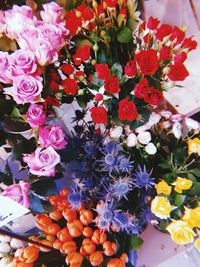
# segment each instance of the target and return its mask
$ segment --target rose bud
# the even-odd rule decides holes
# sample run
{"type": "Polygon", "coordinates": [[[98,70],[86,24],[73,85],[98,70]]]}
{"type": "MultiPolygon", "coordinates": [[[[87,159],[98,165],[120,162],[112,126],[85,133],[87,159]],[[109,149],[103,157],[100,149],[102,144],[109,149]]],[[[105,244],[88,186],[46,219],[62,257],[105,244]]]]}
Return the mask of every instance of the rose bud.
{"type": "Polygon", "coordinates": [[[9,253],[11,249],[10,245],[7,243],[0,243],[0,252],[3,253],[9,253]]]}
{"type": "Polygon", "coordinates": [[[62,247],[62,251],[63,250],[65,254],[70,254],[71,252],[75,252],[77,248],[76,243],[73,241],[68,241],[64,243],[62,247]]]}
{"type": "Polygon", "coordinates": [[[87,237],[91,237],[93,235],[93,231],[92,228],[88,227],[84,227],[83,231],[83,235],[87,237]]]}
{"type": "Polygon", "coordinates": [[[69,231],[70,235],[74,237],[80,237],[78,236],[82,235],[83,227],[82,223],[78,220],[76,219],[77,220],[72,221],[74,222],[68,223],[67,224],[69,231]]]}
{"type": "Polygon", "coordinates": [[[103,257],[102,252],[98,251],[94,252],[94,253],[90,255],[89,259],[91,264],[93,265],[91,266],[99,266],[103,261],[103,257]]]}
{"type": "Polygon", "coordinates": [[[81,209],[80,212],[80,221],[81,221],[83,225],[87,225],[91,223],[93,220],[93,213],[89,210],[81,209]]]}
{"type": "Polygon", "coordinates": [[[53,243],[53,247],[58,250],[60,250],[62,248],[63,244],[63,242],[58,239],[56,239],[53,243]]]}
{"type": "Polygon", "coordinates": [[[82,243],[82,247],[84,251],[88,254],[91,254],[95,252],[96,248],[96,247],[92,240],[88,238],[85,238],[82,243]]]}
{"type": "Polygon", "coordinates": [[[109,133],[111,138],[115,139],[119,139],[121,137],[123,130],[122,126],[116,126],[118,127],[113,127],[110,129],[110,133],[109,133]]]}
{"type": "Polygon", "coordinates": [[[111,256],[116,253],[117,249],[117,247],[116,243],[108,241],[107,241],[103,243],[104,254],[107,256],[111,256]]]}
{"type": "Polygon", "coordinates": [[[130,133],[127,138],[126,143],[127,141],[127,146],[129,147],[133,147],[137,145],[138,142],[137,139],[136,135],[134,133],[130,133]]]}
{"type": "Polygon", "coordinates": [[[95,230],[92,236],[92,238],[91,238],[94,243],[98,245],[101,244],[102,244],[107,240],[107,236],[106,233],[102,232],[98,229],[96,230],[95,230]]]}
{"type": "Polygon", "coordinates": [[[68,265],[69,263],[71,267],[75,266],[73,267],[78,266],[76,267],[80,266],[83,260],[83,256],[79,253],[77,252],[73,252],[69,254],[68,255],[66,258],[66,262],[68,265]]]}
{"type": "Polygon", "coordinates": [[[25,248],[23,252],[23,257],[25,258],[25,262],[28,263],[32,263],[36,261],[38,259],[39,255],[39,249],[34,246],[29,246],[25,248]]]}
{"type": "Polygon", "coordinates": [[[66,221],[70,223],[71,222],[77,219],[77,212],[70,209],[65,209],[67,210],[64,210],[62,214],[66,221]]]}
{"type": "Polygon", "coordinates": [[[44,230],[45,232],[46,233],[50,235],[57,235],[57,234],[60,230],[60,226],[57,224],[53,223],[51,224],[44,230]]]}
{"type": "Polygon", "coordinates": [[[56,221],[60,220],[62,217],[62,213],[60,211],[56,210],[53,211],[49,213],[51,214],[49,214],[51,219],[55,220],[56,221]]]}
{"type": "Polygon", "coordinates": [[[73,239],[69,232],[68,228],[66,227],[64,228],[59,232],[57,234],[58,239],[63,242],[70,241],[73,239]]]}

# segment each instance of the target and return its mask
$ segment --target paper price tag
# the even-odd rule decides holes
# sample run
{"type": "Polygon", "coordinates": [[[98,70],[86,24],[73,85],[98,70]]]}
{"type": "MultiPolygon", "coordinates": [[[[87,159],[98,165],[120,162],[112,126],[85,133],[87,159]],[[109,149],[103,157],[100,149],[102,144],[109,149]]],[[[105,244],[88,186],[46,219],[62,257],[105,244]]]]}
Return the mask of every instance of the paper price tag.
{"type": "Polygon", "coordinates": [[[16,202],[9,198],[8,197],[0,196],[0,227],[4,226],[5,225],[9,222],[22,216],[30,212],[30,210],[22,206],[16,202]]]}

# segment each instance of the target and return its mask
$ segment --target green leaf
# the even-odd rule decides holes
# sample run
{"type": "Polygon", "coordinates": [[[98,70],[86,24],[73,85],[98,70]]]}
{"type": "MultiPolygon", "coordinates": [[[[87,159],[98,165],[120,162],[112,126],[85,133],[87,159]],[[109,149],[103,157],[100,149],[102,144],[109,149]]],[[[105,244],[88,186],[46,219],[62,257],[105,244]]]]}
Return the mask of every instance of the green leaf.
{"type": "Polygon", "coordinates": [[[200,182],[193,182],[193,185],[191,189],[186,191],[185,193],[187,193],[187,195],[192,195],[192,196],[196,195],[200,196],[200,182]]]}
{"type": "Polygon", "coordinates": [[[186,196],[185,195],[177,194],[175,198],[174,205],[180,207],[178,206],[182,206],[186,198],[186,196]]]}
{"type": "Polygon", "coordinates": [[[38,181],[31,184],[31,190],[33,190],[36,194],[47,197],[48,196],[54,195],[56,192],[56,185],[53,179],[48,179],[50,178],[44,179],[40,178],[42,179],[38,181]]]}
{"type": "Polygon", "coordinates": [[[87,98],[83,95],[81,96],[77,96],[77,101],[79,106],[84,109],[85,107],[86,109],[88,101],[87,98]]]}
{"type": "Polygon", "coordinates": [[[132,235],[134,236],[131,236],[130,241],[130,249],[136,250],[140,248],[141,248],[142,245],[144,241],[141,239],[142,238],[136,235],[132,235]]]}
{"type": "Polygon", "coordinates": [[[189,171],[189,172],[193,174],[198,177],[200,177],[200,168],[196,168],[189,171]]]}
{"type": "Polygon", "coordinates": [[[120,13],[117,17],[117,21],[119,29],[121,27],[125,19],[125,15],[121,14],[120,13]]]}
{"type": "Polygon", "coordinates": [[[163,169],[169,169],[170,168],[168,164],[163,162],[164,163],[159,163],[161,164],[157,165],[163,169]]]}
{"type": "Polygon", "coordinates": [[[120,81],[122,79],[123,71],[123,70],[122,66],[118,63],[114,63],[111,69],[112,74],[118,78],[120,81]]]}
{"type": "Polygon", "coordinates": [[[92,33],[90,37],[90,39],[94,42],[98,42],[99,41],[99,37],[94,33],[92,33]]]}
{"type": "Polygon", "coordinates": [[[117,33],[117,40],[122,43],[128,43],[130,42],[132,38],[132,34],[130,30],[127,26],[123,26],[121,30],[117,33]]]}

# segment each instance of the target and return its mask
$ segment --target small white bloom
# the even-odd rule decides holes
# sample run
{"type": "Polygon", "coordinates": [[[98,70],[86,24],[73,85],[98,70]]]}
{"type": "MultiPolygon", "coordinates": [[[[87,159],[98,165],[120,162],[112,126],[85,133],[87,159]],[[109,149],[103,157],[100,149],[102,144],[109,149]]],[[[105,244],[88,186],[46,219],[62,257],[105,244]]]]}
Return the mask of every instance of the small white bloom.
{"type": "Polygon", "coordinates": [[[13,238],[12,239],[10,243],[10,246],[14,249],[21,248],[25,247],[27,244],[27,243],[17,239],[13,238]]]}
{"type": "MultiPolygon", "coordinates": [[[[5,257],[1,259],[0,262],[0,266],[3,267],[7,267],[11,264],[9,264],[10,262],[10,258],[6,257],[5,257]]],[[[11,265],[14,266],[16,265],[11,265]]]]}
{"type": "Polygon", "coordinates": [[[135,145],[139,142],[137,142],[137,138],[135,134],[134,133],[130,133],[127,138],[126,143],[127,141],[127,145],[128,147],[132,147],[137,146],[135,145]]]}
{"type": "Polygon", "coordinates": [[[147,124],[151,126],[155,125],[156,124],[160,121],[161,117],[162,116],[156,113],[154,111],[150,116],[147,124]]]}
{"type": "Polygon", "coordinates": [[[175,86],[175,83],[172,81],[165,82],[165,81],[161,83],[161,87],[163,90],[167,90],[175,86]]]}
{"type": "Polygon", "coordinates": [[[198,121],[192,120],[194,119],[188,118],[186,116],[185,121],[185,123],[189,130],[199,130],[200,129],[200,125],[198,121]]]}
{"type": "Polygon", "coordinates": [[[182,135],[182,126],[179,122],[175,122],[173,125],[172,130],[173,133],[176,138],[179,139],[182,135]]]}
{"type": "Polygon", "coordinates": [[[155,145],[151,142],[145,147],[145,151],[150,155],[154,155],[157,151],[157,149],[155,145]]]}
{"type": "Polygon", "coordinates": [[[140,132],[137,137],[137,138],[139,142],[140,143],[144,145],[147,145],[151,140],[151,136],[150,132],[144,131],[145,132],[140,132]]]}
{"type": "Polygon", "coordinates": [[[171,127],[172,123],[169,121],[162,121],[164,122],[160,122],[159,125],[161,129],[167,129],[171,127]]]}
{"type": "Polygon", "coordinates": [[[143,132],[150,129],[151,127],[152,126],[148,124],[148,123],[145,124],[135,129],[135,132],[138,133],[143,132]]]}
{"type": "Polygon", "coordinates": [[[16,265],[15,266],[14,262],[12,262],[8,264],[7,267],[15,267],[16,265]]]}
{"type": "Polygon", "coordinates": [[[166,119],[169,119],[171,117],[172,113],[170,111],[162,110],[158,113],[160,113],[160,115],[166,119]]]}
{"type": "Polygon", "coordinates": [[[15,252],[14,256],[17,257],[18,257],[23,253],[23,249],[22,248],[18,248],[15,252]]]}
{"type": "Polygon", "coordinates": [[[0,235],[0,242],[7,243],[9,243],[11,241],[11,237],[4,235],[0,235]]]}
{"type": "Polygon", "coordinates": [[[183,117],[183,115],[181,114],[173,114],[170,119],[171,119],[172,122],[178,122],[182,121],[183,117]]]}
{"type": "Polygon", "coordinates": [[[116,126],[118,127],[114,127],[110,129],[110,137],[116,139],[120,138],[120,137],[122,134],[123,130],[122,126],[116,126]]]}
{"type": "Polygon", "coordinates": [[[11,249],[10,245],[7,243],[0,243],[0,252],[3,253],[9,253],[11,249]]]}

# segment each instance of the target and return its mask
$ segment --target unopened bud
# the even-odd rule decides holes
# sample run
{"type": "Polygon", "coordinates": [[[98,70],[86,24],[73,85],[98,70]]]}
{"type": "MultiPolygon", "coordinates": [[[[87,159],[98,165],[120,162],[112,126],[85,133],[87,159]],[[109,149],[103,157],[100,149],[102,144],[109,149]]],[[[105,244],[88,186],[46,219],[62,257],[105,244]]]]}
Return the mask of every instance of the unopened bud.
{"type": "Polygon", "coordinates": [[[93,47],[94,52],[97,52],[98,50],[98,46],[96,42],[95,45],[93,47]]]}
{"type": "Polygon", "coordinates": [[[92,60],[92,64],[95,65],[96,64],[96,60],[94,60],[96,59],[92,60]]]}
{"type": "Polygon", "coordinates": [[[83,89],[79,89],[78,91],[78,95],[83,95],[84,94],[84,90],[83,89]]]}
{"type": "Polygon", "coordinates": [[[161,87],[163,90],[167,90],[173,87],[174,87],[175,83],[173,81],[169,81],[167,82],[163,82],[161,83],[161,87]]]}
{"type": "Polygon", "coordinates": [[[163,67],[163,74],[169,74],[170,70],[170,68],[169,67],[165,67],[164,69],[163,67]]]}
{"type": "Polygon", "coordinates": [[[79,18],[80,18],[82,14],[81,13],[81,12],[76,10],[75,13],[76,11],[76,17],[79,18]]]}

